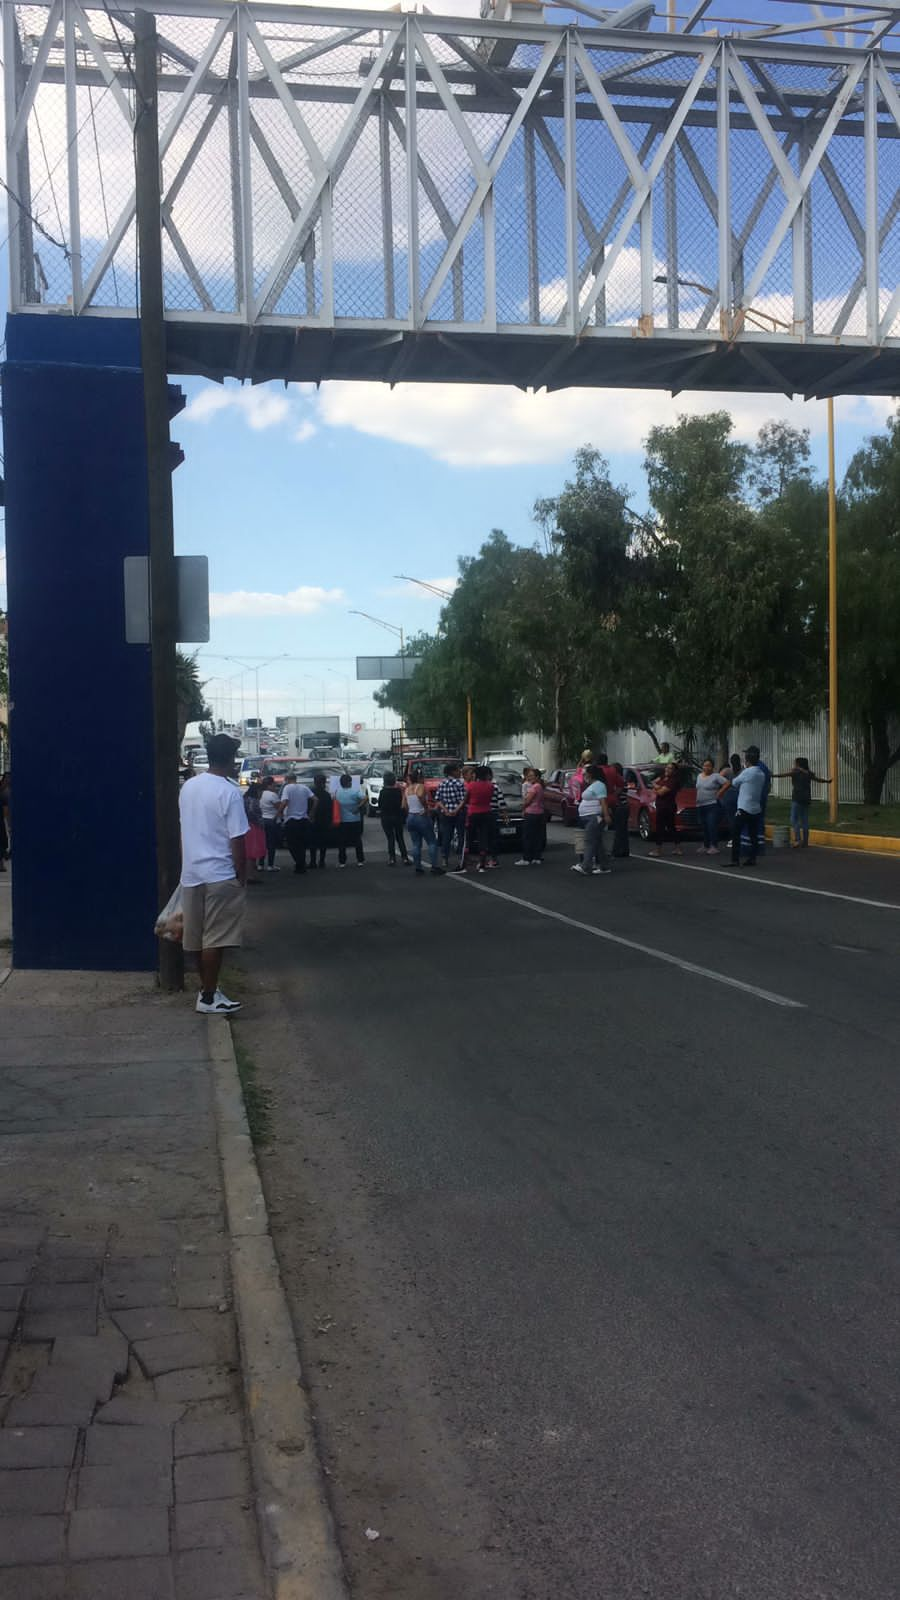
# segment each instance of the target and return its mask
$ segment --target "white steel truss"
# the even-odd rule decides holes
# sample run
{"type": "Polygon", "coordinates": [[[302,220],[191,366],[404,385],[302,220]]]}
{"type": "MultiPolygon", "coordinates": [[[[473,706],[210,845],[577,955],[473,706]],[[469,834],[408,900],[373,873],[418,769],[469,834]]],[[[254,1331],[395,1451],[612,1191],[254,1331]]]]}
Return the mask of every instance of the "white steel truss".
{"type": "MultiPolygon", "coordinates": [[[[825,393],[900,391],[900,58],[885,47],[890,11],[873,6],[868,41],[846,47],[757,38],[526,24],[209,0],[150,0],[158,28],[163,247],[170,365],[173,371],[318,381],[330,377],[510,382],[529,387],[595,384],[825,393]]],[[[81,0],[2,0],[12,311],[86,317],[136,313],[132,14],[81,0]]]]}

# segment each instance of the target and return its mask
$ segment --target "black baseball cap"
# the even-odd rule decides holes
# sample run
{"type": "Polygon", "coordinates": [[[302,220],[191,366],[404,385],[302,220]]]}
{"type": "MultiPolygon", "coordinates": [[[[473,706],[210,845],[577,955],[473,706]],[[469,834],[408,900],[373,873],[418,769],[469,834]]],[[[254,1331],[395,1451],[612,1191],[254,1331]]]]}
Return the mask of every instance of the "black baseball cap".
{"type": "Polygon", "coordinates": [[[210,765],[225,766],[234,761],[240,746],[240,741],[224,733],[212,735],[206,746],[210,765]]]}

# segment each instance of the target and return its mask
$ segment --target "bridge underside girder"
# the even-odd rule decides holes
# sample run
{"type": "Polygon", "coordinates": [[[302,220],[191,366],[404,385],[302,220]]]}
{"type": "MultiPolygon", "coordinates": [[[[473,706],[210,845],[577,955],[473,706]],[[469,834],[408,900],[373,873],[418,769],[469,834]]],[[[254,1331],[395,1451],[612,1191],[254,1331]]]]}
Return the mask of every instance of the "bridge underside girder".
{"type": "Polygon", "coordinates": [[[247,380],[320,383],[335,380],[513,385],[524,390],[591,387],[783,393],[817,399],[839,394],[900,395],[900,348],[870,349],[861,342],[840,347],[747,336],[736,342],[686,335],[681,338],[583,338],[513,331],[489,333],[424,329],[373,334],[372,329],[325,329],[262,325],[249,331],[223,324],[205,326],[172,320],[167,323],[168,368],[174,374],[247,380]]]}

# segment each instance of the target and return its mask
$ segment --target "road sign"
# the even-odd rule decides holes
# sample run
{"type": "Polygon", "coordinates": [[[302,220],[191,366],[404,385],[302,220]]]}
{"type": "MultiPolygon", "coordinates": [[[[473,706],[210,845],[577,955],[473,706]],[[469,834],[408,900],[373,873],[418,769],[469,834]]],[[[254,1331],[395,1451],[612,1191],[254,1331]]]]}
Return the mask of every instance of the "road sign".
{"type": "Polygon", "coordinates": [[[365,656],[356,658],[356,676],[358,680],[406,680],[411,678],[421,663],[422,657],[405,656],[365,656]]]}

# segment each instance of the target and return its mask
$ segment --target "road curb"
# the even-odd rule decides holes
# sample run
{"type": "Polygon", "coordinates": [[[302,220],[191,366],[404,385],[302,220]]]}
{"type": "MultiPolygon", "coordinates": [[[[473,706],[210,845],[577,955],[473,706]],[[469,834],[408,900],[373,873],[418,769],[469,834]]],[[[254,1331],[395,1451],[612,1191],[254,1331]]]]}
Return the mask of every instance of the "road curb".
{"type": "MultiPolygon", "coordinates": [[[[827,848],[895,856],[900,855],[900,838],[891,836],[844,833],[836,831],[811,829],[809,836],[810,845],[827,848]]],[[[772,824],[766,826],[766,838],[771,839],[772,824]]],[[[777,824],[775,826],[787,826],[787,824],[777,824]]]]}
{"type": "Polygon", "coordinates": [[[348,1591],[324,1482],[292,1324],[270,1231],[266,1207],[249,1132],[230,1028],[225,1018],[208,1018],[208,1048],[215,1073],[217,1125],[229,1230],[232,1273],[244,1388],[248,1408],[251,1452],[260,1533],[275,1600],[348,1600],[348,1591]]]}

